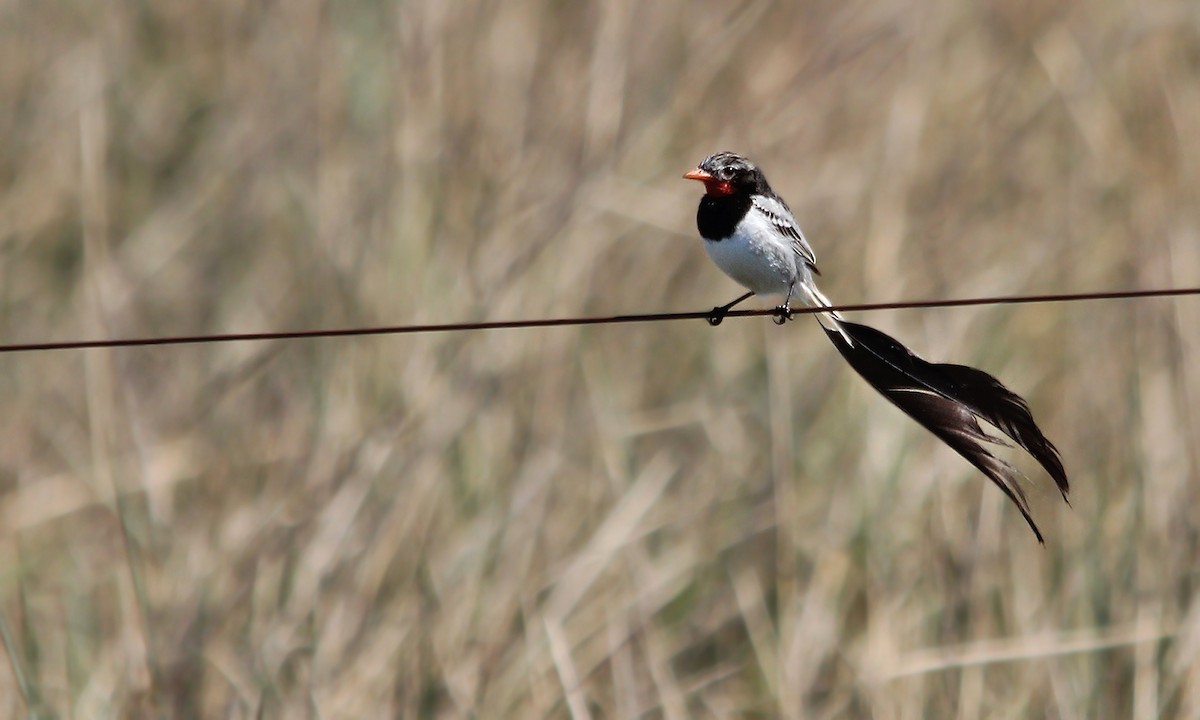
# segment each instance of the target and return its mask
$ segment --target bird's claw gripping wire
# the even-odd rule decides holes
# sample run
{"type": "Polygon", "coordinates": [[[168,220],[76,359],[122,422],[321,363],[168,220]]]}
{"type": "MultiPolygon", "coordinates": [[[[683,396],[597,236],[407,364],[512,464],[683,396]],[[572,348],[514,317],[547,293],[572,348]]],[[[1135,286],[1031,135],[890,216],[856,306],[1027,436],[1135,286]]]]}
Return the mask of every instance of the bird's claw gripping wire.
{"type": "Polygon", "coordinates": [[[715,326],[720,325],[730,310],[740,303],[754,295],[754,292],[747,292],[725,305],[714,307],[708,315],[706,319],[710,326],[715,326]]]}
{"type": "Polygon", "coordinates": [[[790,305],[786,303],[773,309],[773,322],[777,325],[782,325],[794,318],[794,314],[790,307],[790,305]]]}
{"type": "Polygon", "coordinates": [[[775,308],[773,312],[774,315],[773,320],[776,325],[782,325],[793,318],[793,313],[790,307],[790,304],[795,288],[794,282],[789,288],[784,303],[775,308]]]}

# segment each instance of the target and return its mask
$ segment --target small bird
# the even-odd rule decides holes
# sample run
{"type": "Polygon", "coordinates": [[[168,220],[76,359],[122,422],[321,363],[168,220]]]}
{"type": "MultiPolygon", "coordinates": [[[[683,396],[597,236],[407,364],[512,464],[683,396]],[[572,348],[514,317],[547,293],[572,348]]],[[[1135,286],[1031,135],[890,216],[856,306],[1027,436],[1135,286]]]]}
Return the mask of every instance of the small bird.
{"type": "MultiPolygon", "coordinates": [[[[1026,494],[1017,481],[1018,470],[991,453],[983,442],[1007,446],[1007,442],[983,430],[978,419],[988,422],[1030,454],[1050,475],[1068,506],[1069,482],[1058,451],[1036,424],[1026,401],[986,372],[968,366],[927,362],[895,339],[869,326],[848,322],[835,310],[815,314],[820,324],[843,357],[878,392],[975,466],[1013,501],[1041,544],[1044,537],[1033,519],[1026,494]]],[[[792,317],[791,302],[796,296],[812,307],[832,307],[832,303],[816,286],[816,256],[786,203],[773,191],[762,171],[747,159],[730,151],[711,155],[682,177],[703,182],[706,191],[698,207],[697,226],[711,260],[724,272],[749,291],[711,312],[707,321],[716,327],[733,307],[754,295],[783,295],[785,299],[775,310],[775,323],[783,324],[792,317]]]]}

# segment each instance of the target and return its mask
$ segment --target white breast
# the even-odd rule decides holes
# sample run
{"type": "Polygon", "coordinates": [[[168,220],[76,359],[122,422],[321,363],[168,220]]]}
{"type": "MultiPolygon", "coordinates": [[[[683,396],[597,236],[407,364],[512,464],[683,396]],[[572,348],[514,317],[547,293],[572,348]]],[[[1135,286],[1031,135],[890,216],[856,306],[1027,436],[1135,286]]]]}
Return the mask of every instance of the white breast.
{"type": "Polygon", "coordinates": [[[791,285],[801,279],[796,256],[789,242],[779,236],[766,218],[751,211],[738,226],[738,230],[728,238],[716,241],[704,241],[709,256],[720,269],[740,284],[758,295],[785,294],[791,285]]]}

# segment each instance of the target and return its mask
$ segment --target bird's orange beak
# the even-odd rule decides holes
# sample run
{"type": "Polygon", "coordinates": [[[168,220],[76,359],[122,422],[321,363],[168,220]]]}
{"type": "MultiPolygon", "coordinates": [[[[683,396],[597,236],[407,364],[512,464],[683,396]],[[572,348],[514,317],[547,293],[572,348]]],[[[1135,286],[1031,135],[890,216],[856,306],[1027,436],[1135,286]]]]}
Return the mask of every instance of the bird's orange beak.
{"type": "Polygon", "coordinates": [[[705,186],[707,195],[728,195],[734,192],[733,186],[729,182],[718,180],[715,176],[708,172],[698,167],[684,174],[682,178],[703,182],[705,186]]]}

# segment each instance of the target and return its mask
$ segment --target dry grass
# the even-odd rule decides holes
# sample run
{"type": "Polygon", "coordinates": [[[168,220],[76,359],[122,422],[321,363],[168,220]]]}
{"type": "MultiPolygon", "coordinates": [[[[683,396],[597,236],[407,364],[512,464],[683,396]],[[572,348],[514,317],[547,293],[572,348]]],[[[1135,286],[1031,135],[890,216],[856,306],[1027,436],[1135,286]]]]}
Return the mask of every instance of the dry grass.
{"type": "MultiPolygon", "coordinates": [[[[1064,455],[1075,486],[1071,510],[1040,482],[1035,506],[1049,539],[1043,550],[995,488],[867,389],[810,323],[693,323],[3,357],[0,564],[0,714],[48,717],[662,717],[1084,718],[1200,716],[1200,364],[1200,300],[884,313],[866,318],[930,357],[980,365],[1026,396],[1064,455]]],[[[738,149],[758,159],[797,212],[820,257],[828,293],[842,302],[1200,283],[1200,17],[1193,2],[878,2],[436,2],[14,2],[0,7],[2,337],[23,340],[707,308],[738,291],[706,260],[692,229],[697,190],[678,175],[714,149],[738,149]]]]}

